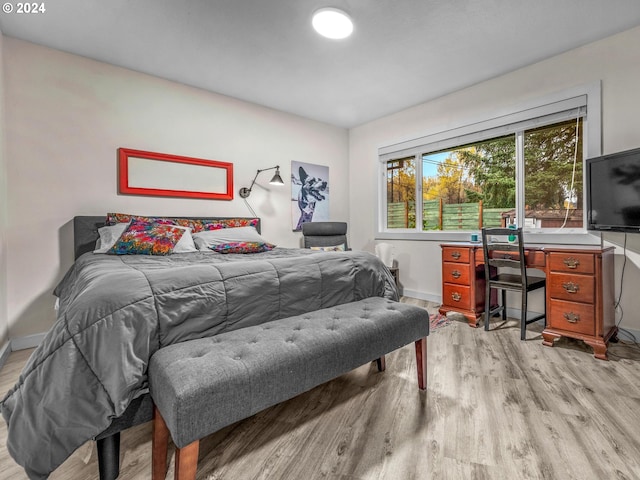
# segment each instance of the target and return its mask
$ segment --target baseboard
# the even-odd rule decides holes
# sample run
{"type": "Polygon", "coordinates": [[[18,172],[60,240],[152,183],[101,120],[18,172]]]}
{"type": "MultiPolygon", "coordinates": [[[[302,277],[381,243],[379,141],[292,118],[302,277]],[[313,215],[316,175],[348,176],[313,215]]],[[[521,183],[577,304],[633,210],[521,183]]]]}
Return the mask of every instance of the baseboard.
{"type": "Polygon", "coordinates": [[[11,339],[11,351],[15,351],[37,347],[42,341],[45,337],[47,333],[40,333],[11,339]]]}
{"type": "MultiPolygon", "coordinates": [[[[519,319],[521,316],[521,309],[511,308],[507,307],[507,317],[512,318],[519,319]]],[[[534,312],[528,309],[527,310],[527,318],[531,318],[541,314],[544,312],[534,312]]],[[[541,323],[541,325],[544,321],[542,318],[535,323],[541,323]]]]}
{"type": "Polygon", "coordinates": [[[623,326],[619,328],[618,338],[622,341],[626,341],[629,342],[633,341],[635,336],[635,342],[640,342],[640,331],[627,328],[623,326]]]}
{"type": "Polygon", "coordinates": [[[428,301],[436,303],[441,303],[443,298],[439,295],[430,294],[423,292],[411,290],[404,288],[401,291],[401,295],[422,300],[428,301]]]}
{"type": "Polygon", "coordinates": [[[11,349],[11,345],[10,341],[7,341],[0,349],[0,369],[3,369],[2,368],[8,359],[9,356],[12,350],[11,349]]]}
{"type": "Polygon", "coordinates": [[[8,340],[0,349],[0,370],[2,368],[8,359],[11,352],[26,349],[37,347],[45,337],[46,333],[40,333],[8,340]]]}

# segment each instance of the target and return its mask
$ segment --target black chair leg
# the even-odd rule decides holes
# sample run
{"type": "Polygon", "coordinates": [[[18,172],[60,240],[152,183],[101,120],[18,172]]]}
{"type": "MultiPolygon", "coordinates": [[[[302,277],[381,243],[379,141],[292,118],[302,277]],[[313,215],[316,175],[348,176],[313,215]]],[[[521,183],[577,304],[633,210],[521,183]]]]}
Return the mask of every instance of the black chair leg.
{"type": "Polygon", "coordinates": [[[101,480],[114,480],[118,478],[119,474],[120,435],[120,433],[118,432],[107,437],[96,440],[98,454],[99,474],[101,480]]]}
{"type": "Polygon", "coordinates": [[[488,284],[488,281],[487,283],[485,295],[485,307],[484,305],[485,310],[484,315],[485,316],[484,323],[484,330],[487,331],[489,330],[489,324],[491,313],[491,289],[488,284]]]}
{"type": "Polygon", "coordinates": [[[507,299],[506,301],[507,296],[507,292],[504,288],[501,292],[502,294],[502,320],[505,321],[507,320],[507,299]]]}
{"type": "Polygon", "coordinates": [[[528,296],[526,291],[522,291],[521,322],[521,340],[525,340],[526,338],[527,313],[527,298],[528,296]]]}

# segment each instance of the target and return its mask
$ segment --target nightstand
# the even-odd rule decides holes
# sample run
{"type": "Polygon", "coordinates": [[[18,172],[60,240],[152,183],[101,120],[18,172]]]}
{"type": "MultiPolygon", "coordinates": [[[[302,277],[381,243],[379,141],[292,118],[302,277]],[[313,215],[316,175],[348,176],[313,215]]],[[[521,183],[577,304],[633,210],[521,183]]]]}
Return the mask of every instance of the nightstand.
{"type": "Polygon", "coordinates": [[[399,287],[399,268],[397,267],[393,267],[389,268],[390,271],[393,276],[397,287],[399,287]]]}

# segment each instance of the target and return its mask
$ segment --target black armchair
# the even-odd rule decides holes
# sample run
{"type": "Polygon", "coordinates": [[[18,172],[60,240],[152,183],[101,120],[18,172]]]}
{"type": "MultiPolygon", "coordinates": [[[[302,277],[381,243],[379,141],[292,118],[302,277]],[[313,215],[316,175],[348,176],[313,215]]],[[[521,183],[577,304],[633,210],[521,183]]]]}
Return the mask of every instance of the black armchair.
{"type": "Polygon", "coordinates": [[[344,245],[344,250],[349,250],[346,233],[347,233],[347,222],[308,222],[302,224],[302,231],[304,244],[304,248],[319,247],[328,247],[344,245]]]}

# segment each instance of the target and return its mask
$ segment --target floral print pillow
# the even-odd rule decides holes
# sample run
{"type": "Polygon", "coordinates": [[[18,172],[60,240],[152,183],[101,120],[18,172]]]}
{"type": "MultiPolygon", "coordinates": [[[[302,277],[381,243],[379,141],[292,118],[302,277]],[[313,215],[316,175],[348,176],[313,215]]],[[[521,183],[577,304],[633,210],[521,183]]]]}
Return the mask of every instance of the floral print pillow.
{"type": "Polygon", "coordinates": [[[202,230],[214,230],[226,228],[231,228],[253,226],[251,227],[257,228],[258,224],[258,218],[251,219],[241,218],[231,218],[229,219],[207,220],[202,220],[202,230]]]}
{"type": "Polygon", "coordinates": [[[231,243],[226,243],[213,245],[209,247],[213,251],[224,254],[233,253],[239,254],[258,253],[272,250],[276,246],[272,244],[260,242],[233,242],[231,243]]]}
{"type": "Polygon", "coordinates": [[[159,223],[164,224],[177,225],[190,228],[193,233],[208,230],[213,230],[227,228],[251,226],[257,228],[259,219],[255,218],[251,219],[243,218],[213,219],[196,219],[163,217],[147,217],[135,215],[118,213],[107,213],[106,225],[113,225],[117,223],[127,223],[133,220],[137,220],[149,223],[159,223]]]}
{"type": "Polygon", "coordinates": [[[172,253],[175,246],[185,232],[185,230],[172,225],[157,223],[150,223],[137,220],[133,220],[113,246],[107,253],[118,255],[136,254],[149,255],[167,255],[172,253]]]}

